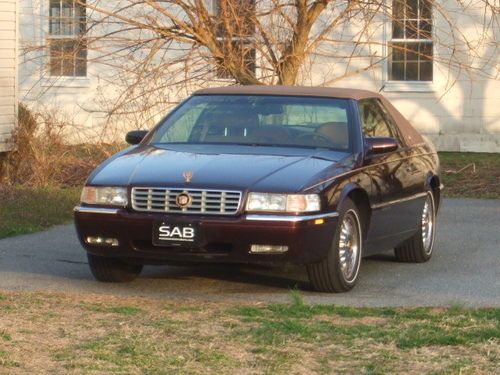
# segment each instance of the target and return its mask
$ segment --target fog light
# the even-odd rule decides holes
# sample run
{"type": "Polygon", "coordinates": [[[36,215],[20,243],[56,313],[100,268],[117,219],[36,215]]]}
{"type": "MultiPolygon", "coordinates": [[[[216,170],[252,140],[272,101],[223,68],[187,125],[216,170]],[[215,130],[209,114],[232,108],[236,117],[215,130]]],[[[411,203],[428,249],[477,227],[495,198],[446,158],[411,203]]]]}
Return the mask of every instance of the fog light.
{"type": "Polygon", "coordinates": [[[288,251],[288,246],[278,245],[262,245],[255,244],[251,245],[250,253],[284,253],[288,251]]]}
{"type": "Polygon", "coordinates": [[[92,245],[97,245],[110,246],[115,247],[119,245],[119,241],[117,239],[113,238],[109,238],[97,236],[90,236],[86,237],[85,242],[92,245]]]}

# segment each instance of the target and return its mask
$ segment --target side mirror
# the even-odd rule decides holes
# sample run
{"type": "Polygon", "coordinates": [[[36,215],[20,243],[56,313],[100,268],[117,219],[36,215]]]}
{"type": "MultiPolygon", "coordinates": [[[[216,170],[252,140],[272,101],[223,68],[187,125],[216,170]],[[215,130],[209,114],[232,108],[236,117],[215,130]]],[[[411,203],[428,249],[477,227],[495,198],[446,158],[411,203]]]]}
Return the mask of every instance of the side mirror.
{"type": "Polygon", "coordinates": [[[395,138],[387,137],[372,137],[370,138],[365,138],[365,147],[367,155],[372,155],[385,153],[397,150],[398,148],[398,143],[395,138]]]}
{"type": "Polygon", "coordinates": [[[126,142],[132,145],[135,145],[140,143],[149,131],[141,130],[135,130],[127,133],[125,138],[126,142]]]}

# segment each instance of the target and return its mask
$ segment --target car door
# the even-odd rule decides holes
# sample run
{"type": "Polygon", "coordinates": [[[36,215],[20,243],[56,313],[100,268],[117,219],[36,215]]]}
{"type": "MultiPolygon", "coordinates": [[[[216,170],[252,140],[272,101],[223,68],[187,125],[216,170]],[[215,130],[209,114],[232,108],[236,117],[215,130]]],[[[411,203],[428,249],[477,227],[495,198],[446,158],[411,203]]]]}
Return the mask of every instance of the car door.
{"type": "Polygon", "coordinates": [[[396,245],[410,232],[415,230],[417,222],[413,210],[407,204],[418,188],[418,183],[421,179],[419,170],[413,165],[413,161],[411,148],[407,146],[401,132],[378,99],[367,99],[359,102],[360,116],[364,137],[390,137],[396,139],[398,143],[398,150],[376,155],[365,155],[365,165],[371,180],[371,188],[372,218],[369,230],[367,245],[367,249],[380,250],[380,247],[388,249],[396,245]]]}

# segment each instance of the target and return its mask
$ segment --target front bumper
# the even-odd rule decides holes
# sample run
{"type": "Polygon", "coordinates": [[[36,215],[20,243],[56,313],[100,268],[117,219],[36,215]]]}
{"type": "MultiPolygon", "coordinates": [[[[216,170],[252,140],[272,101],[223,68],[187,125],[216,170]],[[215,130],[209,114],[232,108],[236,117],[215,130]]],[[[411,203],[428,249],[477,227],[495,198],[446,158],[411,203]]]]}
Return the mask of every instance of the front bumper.
{"type": "Polygon", "coordinates": [[[183,263],[204,262],[263,264],[306,264],[320,261],[326,257],[332,241],[337,223],[338,214],[334,212],[311,215],[292,216],[243,214],[236,216],[220,216],[170,215],[158,213],[141,213],[125,209],[88,207],[76,206],[75,211],[75,224],[80,242],[87,251],[95,255],[138,259],[140,262],[153,264],[175,262],[183,263]],[[179,223],[195,223],[199,225],[201,236],[200,246],[196,248],[154,246],[152,240],[154,223],[158,221],[168,222],[169,219],[179,223]],[[251,244],[288,246],[288,251],[280,254],[250,253],[251,244]],[[98,236],[118,239],[119,246],[89,245],[84,239],[90,236],[98,236]]]}

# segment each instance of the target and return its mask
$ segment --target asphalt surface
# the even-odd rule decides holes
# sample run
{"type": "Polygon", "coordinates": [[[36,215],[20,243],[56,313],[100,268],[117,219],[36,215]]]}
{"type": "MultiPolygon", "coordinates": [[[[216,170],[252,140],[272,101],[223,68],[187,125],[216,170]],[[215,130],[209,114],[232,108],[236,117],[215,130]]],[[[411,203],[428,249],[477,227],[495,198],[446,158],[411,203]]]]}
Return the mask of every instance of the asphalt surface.
{"type": "Polygon", "coordinates": [[[445,199],[438,217],[438,230],[433,258],[426,264],[410,264],[396,263],[391,252],[362,260],[359,282],[353,291],[342,294],[329,294],[317,293],[310,290],[304,270],[300,268],[292,268],[277,270],[208,266],[187,268],[164,266],[146,266],[139,279],[127,284],[108,284],[95,282],[87,266],[85,253],[78,242],[73,225],[60,226],[44,232],[0,240],[0,290],[40,290],[76,293],[150,297],[168,300],[212,301],[283,302],[289,300],[289,290],[297,286],[303,292],[305,300],[311,303],[322,303],[358,306],[446,306],[459,303],[468,306],[500,306],[500,200],[445,199]]]}

